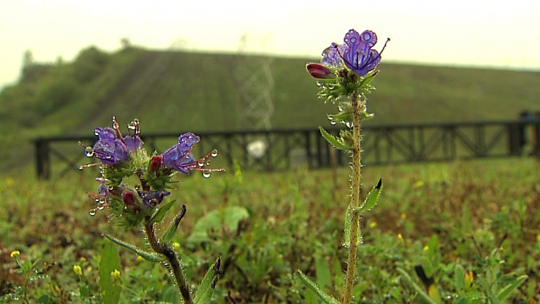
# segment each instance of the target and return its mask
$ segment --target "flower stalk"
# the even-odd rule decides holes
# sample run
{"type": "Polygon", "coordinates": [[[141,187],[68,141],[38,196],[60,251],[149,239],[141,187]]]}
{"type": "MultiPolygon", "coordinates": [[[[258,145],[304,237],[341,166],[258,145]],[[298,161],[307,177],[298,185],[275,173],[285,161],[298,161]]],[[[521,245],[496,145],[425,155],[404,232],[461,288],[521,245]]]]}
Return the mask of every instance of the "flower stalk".
{"type": "Polygon", "coordinates": [[[361,155],[360,116],[360,111],[361,107],[359,94],[356,90],[351,97],[353,112],[353,138],[352,147],[351,180],[351,197],[350,204],[352,207],[352,214],[350,226],[351,230],[348,249],[349,247],[347,266],[345,290],[342,303],[350,303],[352,299],[352,293],[354,282],[356,261],[357,257],[357,245],[359,242],[359,220],[360,216],[358,209],[360,206],[360,197],[359,199],[361,184],[361,155]]]}
{"type": "MultiPolygon", "coordinates": [[[[345,288],[341,298],[341,303],[350,304],[353,300],[353,291],[358,247],[362,242],[362,237],[360,229],[360,217],[363,212],[374,207],[382,189],[382,180],[373,188],[363,203],[360,202],[361,174],[361,122],[374,116],[367,111],[366,96],[373,88],[370,83],[378,73],[376,69],[380,61],[388,39],[380,52],[372,48],[377,42],[377,36],[373,31],[367,30],[361,33],[351,29],[345,35],[343,44],[333,43],[321,53],[323,57],[320,63],[311,63],[306,66],[307,72],[317,80],[319,88],[319,97],[338,105],[338,113],[328,115],[331,124],[343,124],[348,128],[340,131],[339,136],[333,135],[320,126],[321,135],[334,147],[351,155],[351,167],[350,184],[351,188],[350,201],[346,212],[343,244],[348,250],[347,272],[345,278],[345,288]]],[[[338,303],[337,299],[321,291],[308,279],[300,272],[299,277],[310,289],[319,291],[318,294],[321,300],[328,303],[338,303]]]]}
{"type": "MultiPolygon", "coordinates": [[[[172,247],[160,242],[157,238],[155,234],[154,223],[150,223],[149,218],[147,220],[144,226],[144,230],[147,237],[148,242],[153,250],[157,253],[164,255],[168,262],[169,267],[171,272],[175,278],[176,284],[183,299],[184,303],[190,304],[193,303],[189,286],[186,279],[184,272],[181,268],[180,261],[178,257],[172,247]]],[[[185,206],[183,210],[184,215],[185,213],[185,206]]]]}

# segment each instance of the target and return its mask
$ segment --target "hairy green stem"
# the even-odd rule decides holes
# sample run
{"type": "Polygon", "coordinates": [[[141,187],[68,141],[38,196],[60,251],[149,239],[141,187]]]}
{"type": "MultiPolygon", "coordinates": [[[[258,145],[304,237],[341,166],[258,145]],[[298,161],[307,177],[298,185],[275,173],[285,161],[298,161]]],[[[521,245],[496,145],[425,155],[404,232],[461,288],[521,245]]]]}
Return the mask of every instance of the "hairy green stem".
{"type": "Polygon", "coordinates": [[[177,256],[172,247],[168,246],[165,244],[160,243],[156,237],[153,223],[149,224],[145,224],[144,229],[151,247],[156,253],[163,254],[167,258],[169,265],[171,271],[175,278],[178,287],[184,301],[184,303],[190,304],[194,303],[191,297],[190,289],[185,276],[181,268],[180,262],[177,256]]]}
{"type": "Polygon", "coordinates": [[[351,303],[352,297],[352,293],[355,277],[355,268],[356,264],[359,222],[359,215],[356,208],[360,206],[360,200],[359,200],[361,181],[361,160],[360,113],[362,105],[361,106],[359,93],[355,91],[352,96],[353,117],[353,138],[352,149],[351,178],[351,198],[350,205],[352,208],[352,213],[350,227],[349,252],[348,257],[346,277],[345,294],[344,292],[342,303],[351,303]]]}

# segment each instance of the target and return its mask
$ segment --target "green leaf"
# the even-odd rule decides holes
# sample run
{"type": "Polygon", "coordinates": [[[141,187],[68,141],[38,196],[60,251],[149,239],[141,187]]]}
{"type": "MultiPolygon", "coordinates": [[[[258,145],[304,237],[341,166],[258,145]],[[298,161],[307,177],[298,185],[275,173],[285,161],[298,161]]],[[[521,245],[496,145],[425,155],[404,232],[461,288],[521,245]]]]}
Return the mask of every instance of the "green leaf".
{"type": "Polygon", "coordinates": [[[190,243],[199,243],[209,241],[208,232],[209,230],[222,231],[222,227],[230,231],[235,231],[238,227],[238,223],[242,220],[249,218],[249,212],[244,207],[232,206],[211,211],[202,218],[198,220],[194,227],[192,232],[187,241],[190,243]]]}
{"type": "Polygon", "coordinates": [[[168,245],[176,234],[177,229],[180,223],[186,212],[186,206],[182,204],[182,208],[180,212],[174,219],[170,224],[162,236],[160,240],[161,243],[166,244],[168,245]]]}
{"type": "Polygon", "coordinates": [[[326,288],[328,285],[328,287],[332,285],[332,280],[331,273],[328,267],[327,260],[323,257],[322,257],[318,255],[316,256],[315,257],[315,265],[317,280],[318,285],[322,288],[326,288]]]}
{"type": "Polygon", "coordinates": [[[168,211],[172,206],[174,204],[175,200],[161,206],[154,214],[151,218],[148,223],[150,224],[154,223],[158,223],[161,222],[168,211]]]}
{"type": "Polygon", "coordinates": [[[120,298],[121,287],[121,283],[118,282],[120,278],[113,278],[113,272],[120,271],[120,267],[121,269],[118,253],[116,247],[111,243],[106,243],[104,250],[102,254],[100,263],[99,268],[99,273],[100,279],[99,284],[101,288],[103,295],[103,303],[110,304],[118,303],[120,298]]]}
{"type": "Polygon", "coordinates": [[[364,202],[359,209],[360,213],[361,212],[365,210],[369,211],[376,205],[381,192],[382,192],[383,185],[382,182],[382,177],[378,182],[376,186],[370,191],[364,202]]]}
{"type": "Polygon", "coordinates": [[[338,138],[337,138],[329,133],[323,128],[319,126],[319,129],[323,137],[332,145],[337,149],[344,150],[350,150],[353,148],[342,140],[338,138]]]}
{"type": "Polygon", "coordinates": [[[499,301],[505,300],[508,296],[520,286],[524,281],[528,279],[528,275],[523,275],[519,277],[514,281],[514,282],[508,285],[499,291],[497,297],[499,301]]]}
{"type": "Polygon", "coordinates": [[[297,276],[304,285],[312,291],[316,293],[320,300],[328,304],[339,304],[339,301],[330,295],[323,291],[311,280],[307,277],[299,270],[296,272],[297,276]]]}
{"type": "Polygon", "coordinates": [[[429,303],[434,304],[440,304],[429,296],[420,286],[413,281],[406,271],[400,268],[396,268],[397,270],[402,276],[418,293],[422,298],[429,303]]]}
{"type": "Polygon", "coordinates": [[[221,271],[220,270],[221,260],[222,259],[218,258],[213,266],[209,268],[197,290],[194,297],[194,303],[200,303],[202,304],[209,303],[220,275],[221,271]]]}
{"type": "MultiPolygon", "coordinates": [[[[364,87],[369,85],[374,79],[378,73],[378,71],[376,71],[372,73],[365,76],[360,85],[360,87],[364,87]]],[[[366,87],[367,89],[371,89],[370,87],[366,87]]]]}
{"type": "Polygon", "coordinates": [[[460,291],[464,289],[464,284],[465,272],[464,268],[460,265],[459,264],[455,266],[454,271],[455,289],[458,291],[460,291]]]}
{"type": "Polygon", "coordinates": [[[120,240],[108,235],[105,235],[106,239],[107,238],[116,244],[124,247],[134,252],[138,255],[147,260],[153,262],[160,263],[164,260],[163,259],[162,257],[151,253],[146,252],[130,244],[128,244],[120,240]]]}
{"type": "MultiPolygon", "coordinates": [[[[349,249],[349,245],[351,233],[351,225],[353,217],[354,216],[360,217],[360,213],[354,208],[353,208],[350,203],[347,209],[344,224],[344,235],[343,246],[349,249]]],[[[361,231],[360,227],[358,227],[358,235],[356,244],[352,245],[358,247],[362,242],[362,238],[361,231]]]]}

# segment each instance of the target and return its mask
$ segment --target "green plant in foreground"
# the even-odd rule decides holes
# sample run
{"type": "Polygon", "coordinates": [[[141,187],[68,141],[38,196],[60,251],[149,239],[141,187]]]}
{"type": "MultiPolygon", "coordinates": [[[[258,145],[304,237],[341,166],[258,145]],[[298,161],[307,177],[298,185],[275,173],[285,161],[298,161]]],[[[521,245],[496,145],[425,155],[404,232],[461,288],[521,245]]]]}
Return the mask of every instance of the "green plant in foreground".
{"type": "MultiPolygon", "coordinates": [[[[199,137],[191,133],[181,134],[177,143],[159,156],[156,152],[150,157],[143,147],[143,143],[140,137],[139,123],[137,119],[128,125],[129,135],[123,137],[113,116],[113,128],[95,128],[95,134],[99,138],[93,147],[85,147],[86,156],[99,158],[102,177],[96,178],[100,185],[96,193],[88,193],[98,206],[89,212],[92,216],[99,210],[106,208],[112,213],[112,221],[127,227],[143,227],[148,245],[154,252],[149,252],[109,235],[105,235],[111,241],[134,252],[148,261],[165,264],[174,278],[180,294],[185,303],[207,303],[211,297],[220,273],[220,257],[210,268],[194,294],[181,266],[179,258],[171,245],[177,229],[187,210],[185,204],[160,238],[156,235],[155,224],[162,221],[173,205],[174,201],[165,203],[163,199],[170,194],[171,184],[178,171],[187,174],[191,171],[203,171],[203,176],[208,177],[212,171],[222,171],[222,169],[208,169],[209,158],[217,156],[216,150],[197,160],[191,153],[193,146],[199,141],[199,137]],[[135,176],[135,185],[125,183],[126,179],[135,176]]],[[[105,303],[115,303],[119,301],[120,290],[120,265],[115,248],[110,246],[105,249],[100,266],[100,283],[105,303]]]]}
{"type": "MultiPolygon", "coordinates": [[[[10,255],[11,258],[15,260],[18,268],[14,272],[21,274],[23,278],[23,286],[15,286],[13,292],[6,295],[0,298],[0,302],[7,301],[12,301],[21,300],[25,303],[30,303],[28,299],[28,294],[29,286],[30,282],[34,282],[40,280],[48,278],[37,265],[41,259],[37,259],[33,262],[29,261],[23,261],[20,259],[21,251],[13,251],[10,255]]],[[[44,295],[38,299],[38,303],[47,303],[49,299],[48,295],[44,295]]]]}
{"type": "MultiPolygon", "coordinates": [[[[344,40],[345,44],[338,45],[334,43],[324,51],[321,63],[312,63],[307,65],[307,72],[317,80],[320,89],[319,96],[327,102],[337,103],[339,111],[335,114],[328,115],[331,124],[341,123],[346,126],[348,130],[341,130],[339,136],[334,136],[320,126],[320,130],[323,137],[336,148],[351,154],[351,198],[346,211],[343,245],[348,249],[347,271],[345,281],[345,289],[341,298],[341,303],[350,303],[353,298],[353,287],[355,279],[355,270],[357,259],[357,251],[362,242],[362,236],[360,228],[360,216],[374,207],[382,190],[382,178],[371,191],[364,202],[360,202],[361,172],[361,122],[372,117],[367,110],[367,100],[366,96],[374,88],[369,84],[377,74],[376,68],[380,61],[384,46],[380,53],[372,48],[377,42],[377,35],[369,29],[361,33],[351,29],[345,36],[344,40]]],[[[316,285],[299,271],[298,277],[326,303],[338,303],[336,299],[320,290],[316,285]]]]}

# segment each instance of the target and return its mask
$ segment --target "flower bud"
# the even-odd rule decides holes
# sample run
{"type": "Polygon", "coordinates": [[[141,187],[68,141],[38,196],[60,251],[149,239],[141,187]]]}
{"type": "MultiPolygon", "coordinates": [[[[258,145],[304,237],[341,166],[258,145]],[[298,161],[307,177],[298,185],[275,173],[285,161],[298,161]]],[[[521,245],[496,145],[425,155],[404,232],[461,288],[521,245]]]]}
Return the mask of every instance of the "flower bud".
{"type": "Polygon", "coordinates": [[[148,171],[151,172],[157,172],[161,167],[163,163],[163,156],[159,155],[155,156],[154,155],[150,161],[148,171]]]}
{"type": "Polygon", "coordinates": [[[311,63],[306,66],[306,68],[308,72],[313,78],[320,79],[327,79],[335,77],[334,73],[329,69],[323,65],[318,63],[311,63]]]}

